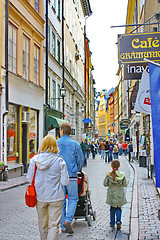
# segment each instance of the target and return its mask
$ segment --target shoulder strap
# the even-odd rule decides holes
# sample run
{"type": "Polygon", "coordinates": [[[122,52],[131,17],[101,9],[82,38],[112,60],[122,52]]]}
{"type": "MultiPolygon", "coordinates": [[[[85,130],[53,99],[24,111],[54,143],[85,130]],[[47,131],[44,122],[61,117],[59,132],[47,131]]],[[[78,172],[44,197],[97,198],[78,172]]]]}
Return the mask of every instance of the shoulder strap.
{"type": "Polygon", "coordinates": [[[34,175],[32,180],[32,184],[30,185],[34,186],[35,181],[35,177],[37,169],[37,165],[35,163],[34,175]]]}

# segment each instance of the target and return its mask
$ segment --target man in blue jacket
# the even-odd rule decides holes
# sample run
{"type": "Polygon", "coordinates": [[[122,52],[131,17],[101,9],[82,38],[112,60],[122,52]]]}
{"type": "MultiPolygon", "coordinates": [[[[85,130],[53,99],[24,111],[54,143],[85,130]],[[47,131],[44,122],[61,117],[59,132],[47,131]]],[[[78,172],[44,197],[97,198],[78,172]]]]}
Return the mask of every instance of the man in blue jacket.
{"type": "Polygon", "coordinates": [[[66,163],[69,177],[69,184],[63,188],[64,193],[65,197],[67,193],[68,197],[68,206],[66,206],[66,198],[64,198],[63,203],[61,226],[62,232],[71,233],[73,233],[73,230],[71,224],[73,220],[77,205],[78,199],[78,190],[77,175],[78,171],[82,171],[83,161],[83,154],[81,148],[81,147],[77,141],[71,139],[70,136],[72,130],[71,125],[67,122],[60,124],[60,137],[57,141],[58,146],[59,150],[59,155],[63,156],[64,159],[66,163]]]}

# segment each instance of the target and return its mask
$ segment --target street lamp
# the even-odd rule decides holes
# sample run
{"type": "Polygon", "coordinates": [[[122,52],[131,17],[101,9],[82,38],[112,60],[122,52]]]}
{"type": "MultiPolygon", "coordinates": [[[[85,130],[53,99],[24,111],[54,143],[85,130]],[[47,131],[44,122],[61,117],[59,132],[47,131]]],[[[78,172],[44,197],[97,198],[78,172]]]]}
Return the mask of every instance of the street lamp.
{"type": "Polygon", "coordinates": [[[66,90],[63,86],[60,90],[60,95],[62,98],[66,96],[66,90]]]}
{"type": "Polygon", "coordinates": [[[60,97],[56,98],[55,96],[55,98],[51,98],[51,104],[53,108],[53,106],[56,107],[56,104],[54,104],[55,101],[53,100],[58,99],[62,99],[63,100],[62,104],[63,104],[62,108],[63,106],[63,120],[64,118],[64,98],[66,95],[66,90],[63,86],[61,89],[60,87],[60,97]]]}

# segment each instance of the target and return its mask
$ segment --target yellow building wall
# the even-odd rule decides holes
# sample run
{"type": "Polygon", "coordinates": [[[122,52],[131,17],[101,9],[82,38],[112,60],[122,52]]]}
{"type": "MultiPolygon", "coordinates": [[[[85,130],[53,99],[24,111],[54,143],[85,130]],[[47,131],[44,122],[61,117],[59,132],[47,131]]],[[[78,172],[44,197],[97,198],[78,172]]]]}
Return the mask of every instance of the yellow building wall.
{"type": "MultiPolygon", "coordinates": [[[[30,65],[29,80],[34,83],[34,44],[35,44],[39,47],[40,51],[40,66],[44,65],[43,49],[44,31],[44,21],[40,15],[34,11],[34,9],[27,2],[27,5],[25,0],[18,1],[12,0],[9,5],[9,22],[13,24],[18,30],[17,35],[18,33],[17,40],[18,38],[17,47],[17,75],[22,78],[23,72],[23,34],[24,34],[29,38],[30,42],[30,65]]],[[[40,86],[44,88],[44,80],[43,67],[40,67],[40,86]]],[[[40,6],[42,5],[43,1],[40,1],[40,6]]]]}
{"type": "Polygon", "coordinates": [[[117,134],[118,132],[118,103],[119,105],[118,96],[118,87],[117,87],[114,93],[114,124],[115,122],[114,133],[117,134]]]}
{"type": "Polygon", "coordinates": [[[102,92],[100,96],[100,101],[98,111],[98,128],[99,138],[107,139],[106,138],[106,131],[107,127],[106,116],[106,106],[104,98],[104,94],[102,92]]]}

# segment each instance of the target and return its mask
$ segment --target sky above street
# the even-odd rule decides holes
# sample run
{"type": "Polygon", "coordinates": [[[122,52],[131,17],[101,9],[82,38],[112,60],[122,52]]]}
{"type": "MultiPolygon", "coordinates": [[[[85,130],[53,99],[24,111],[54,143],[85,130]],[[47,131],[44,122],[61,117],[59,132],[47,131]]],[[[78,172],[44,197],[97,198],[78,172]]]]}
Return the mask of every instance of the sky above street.
{"type": "Polygon", "coordinates": [[[86,19],[86,26],[87,36],[90,41],[90,50],[92,53],[92,63],[94,67],[93,76],[96,82],[95,88],[96,86],[97,91],[101,91],[103,88],[108,90],[112,88],[117,86],[118,82],[118,78],[116,74],[118,69],[118,45],[116,44],[118,40],[117,35],[121,33],[125,33],[125,28],[111,28],[111,26],[123,25],[126,24],[126,17],[128,0],[111,0],[113,1],[105,0],[90,0],[91,9],[93,13],[90,17],[86,19]]]}

